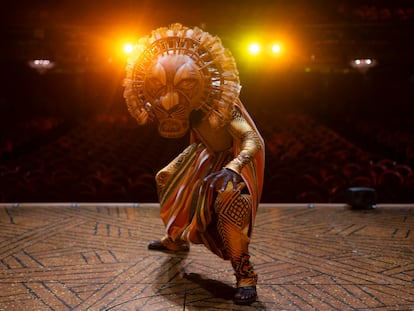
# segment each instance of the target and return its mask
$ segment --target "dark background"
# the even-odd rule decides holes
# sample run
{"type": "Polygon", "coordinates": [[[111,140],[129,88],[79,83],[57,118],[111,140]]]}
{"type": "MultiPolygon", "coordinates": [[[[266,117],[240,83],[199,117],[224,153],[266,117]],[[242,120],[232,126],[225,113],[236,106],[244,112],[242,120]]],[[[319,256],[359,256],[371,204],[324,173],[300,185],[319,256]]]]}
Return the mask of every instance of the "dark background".
{"type": "Polygon", "coordinates": [[[139,128],[128,114],[122,95],[125,60],[117,51],[122,38],[138,38],[148,34],[152,29],[175,22],[190,26],[198,26],[218,36],[233,53],[238,63],[242,85],[241,98],[264,136],[267,145],[266,178],[262,202],[345,202],[348,187],[368,186],[377,189],[379,203],[412,203],[414,199],[414,134],[412,121],[414,97],[414,1],[205,1],[107,1],[14,1],[0,12],[0,80],[0,202],[70,201],[125,201],[140,202],[157,200],[153,178],[156,172],[186,146],[188,139],[168,140],[158,137],[154,125],[139,128]],[[257,35],[266,40],[279,36],[286,37],[293,47],[283,61],[265,55],[256,60],[246,57],[244,46],[245,38],[257,35]],[[350,61],[359,57],[373,57],[378,63],[363,74],[350,66],[350,61]],[[39,73],[27,64],[32,59],[50,59],[57,65],[47,72],[39,73]]]}

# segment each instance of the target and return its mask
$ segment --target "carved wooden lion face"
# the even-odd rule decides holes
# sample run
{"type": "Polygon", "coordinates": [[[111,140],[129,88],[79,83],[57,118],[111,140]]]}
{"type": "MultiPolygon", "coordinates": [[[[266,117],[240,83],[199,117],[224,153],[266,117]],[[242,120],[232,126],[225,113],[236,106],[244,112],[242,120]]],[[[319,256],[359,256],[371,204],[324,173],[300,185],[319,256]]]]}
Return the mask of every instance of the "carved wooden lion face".
{"type": "Polygon", "coordinates": [[[230,123],[234,104],[240,93],[240,84],[238,72],[234,58],[229,50],[224,48],[220,39],[196,27],[189,28],[175,22],[168,27],[161,27],[152,31],[150,36],[143,37],[139,40],[127,62],[124,95],[128,110],[140,125],[155,119],[159,122],[159,131],[162,136],[169,138],[181,137],[187,132],[190,126],[190,116],[193,111],[201,111],[204,120],[208,120],[212,128],[218,128],[230,123]]]}
{"type": "Polygon", "coordinates": [[[144,81],[146,96],[150,101],[155,115],[159,122],[158,130],[161,136],[169,138],[176,138],[185,135],[189,128],[189,118],[191,111],[198,108],[200,104],[199,100],[204,86],[202,76],[193,60],[188,55],[165,55],[159,57],[149,69],[144,81]]]}

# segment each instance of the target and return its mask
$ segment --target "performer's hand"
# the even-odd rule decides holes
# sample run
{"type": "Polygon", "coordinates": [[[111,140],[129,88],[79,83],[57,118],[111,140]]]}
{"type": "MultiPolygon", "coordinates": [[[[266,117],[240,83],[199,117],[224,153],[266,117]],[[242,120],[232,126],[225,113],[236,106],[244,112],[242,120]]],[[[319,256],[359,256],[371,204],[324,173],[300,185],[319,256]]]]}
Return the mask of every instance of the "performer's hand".
{"type": "Polygon", "coordinates": [[[223,169],[217,172],[213,173],[209,175],[204,179],[204,183],[209,185],[210,188],[215,188],[213,189],[224,191],[226,188],[229,182],[232,182],[233,187],[233,191],[236,191],[236,188],[238,184],[242,181],[242,177],[240,175],[233,171],[229,169],[223,168],[223,169]]]}

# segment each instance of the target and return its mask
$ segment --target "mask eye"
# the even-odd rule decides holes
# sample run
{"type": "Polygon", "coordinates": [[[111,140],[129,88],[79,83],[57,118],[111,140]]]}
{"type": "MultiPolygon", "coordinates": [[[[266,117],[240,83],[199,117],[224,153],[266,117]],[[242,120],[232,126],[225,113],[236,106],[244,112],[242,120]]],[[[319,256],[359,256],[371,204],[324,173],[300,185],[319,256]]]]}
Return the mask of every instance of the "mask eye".
{"type": "Polygon", "coordinates": [[[155,95],[163,88],[163,84],[162,83],[159,79],[155,78],[148,78],[146,81],[146,87],[149,93],[153,96],[155,95]]]}
{"type": "Polygon", "coordinates": [[[181,80],[177,86],[177,87],[185,91],[191,90],[195,88],[198,82],[196,79],[183,79],[182,82],[181,80]]]}

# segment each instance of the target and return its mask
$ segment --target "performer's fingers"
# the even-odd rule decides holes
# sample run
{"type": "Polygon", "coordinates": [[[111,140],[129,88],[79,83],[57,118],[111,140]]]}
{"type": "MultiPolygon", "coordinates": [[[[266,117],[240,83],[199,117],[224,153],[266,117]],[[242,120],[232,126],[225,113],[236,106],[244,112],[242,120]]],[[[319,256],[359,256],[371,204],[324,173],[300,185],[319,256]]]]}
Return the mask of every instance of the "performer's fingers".
{"type": "Polygon", "coordinates": [[[208,183],[211,184],[211,180],[217,175],[217,173],[214,173],[210,174],[204,178],[203,182],[206,184],[208,183]]]}
{"type": "Polygon", "coordinates": [[[209,187],[212,188],[216,188],[216,186],[217,182],[221,179],[220,178],[219,174],[214,174],[216,175],[211,176],[211,181],[209,181],[209,187]]]}
{"type": "MultiPolygon", "coordinates": [[[[230,182],[231,178],[232,177],[228,175],[224,175],[222,184],[221,191],[225,191],[226,188],[228,183],[230,182]]],[[[233,183],[233,187],[234,189],[234,185],[233,183]]]]}
{"type": "Polygon", "coordinates": [[[236,191],[237,189],[237,185],[239,181],[239,179],[237,175],[234,175],[233,178],[233,182],[232,180],[233,186],[233,191],[236,191]]]}

